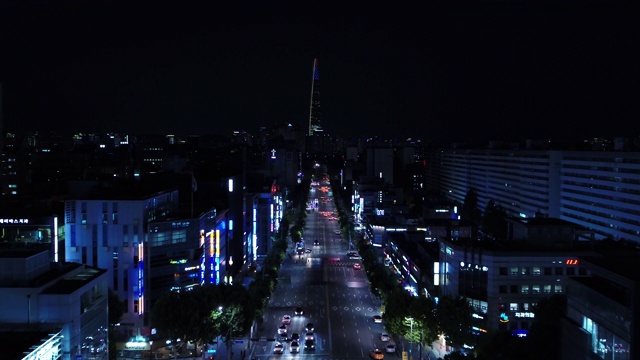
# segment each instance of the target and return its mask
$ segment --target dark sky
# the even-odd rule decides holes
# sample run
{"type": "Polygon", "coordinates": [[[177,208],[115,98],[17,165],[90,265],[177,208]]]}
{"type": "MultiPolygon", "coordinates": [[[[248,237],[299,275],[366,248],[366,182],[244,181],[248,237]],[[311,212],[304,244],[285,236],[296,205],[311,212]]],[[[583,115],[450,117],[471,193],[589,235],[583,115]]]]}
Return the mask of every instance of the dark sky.
{"type": "Polygon", "coordinates": [[[361,2],[207,1],[4,1],[0,3],[0,78],[3,94],[5,130],[17,131],[28,130],[115,131],[188,134],[229,134],[234,130],[258,131],[259,126],[275,122],[308,123],[313,58],[319,58],[324,129],[342,135],[393,135],[452,141],[560,138],[640,135],[640,36],[637,7],[626,1],[483,1],[361,2]]]}

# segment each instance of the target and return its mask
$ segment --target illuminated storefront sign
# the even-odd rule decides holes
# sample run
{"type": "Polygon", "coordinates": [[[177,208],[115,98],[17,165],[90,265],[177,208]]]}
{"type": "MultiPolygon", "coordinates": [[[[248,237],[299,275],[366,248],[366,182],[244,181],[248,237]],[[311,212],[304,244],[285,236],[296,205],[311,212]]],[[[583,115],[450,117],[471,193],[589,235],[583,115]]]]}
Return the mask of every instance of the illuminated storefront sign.
{"type": "Polygon", "coordinates": [[[507,313],[502,312],[499,316],[501,324],[502,323],[508,323],[509,321],[509,317],[505,314],[507,313]]]}
{"type": "Polygon", "coordinates": [[[0,224],[29,224],[29,219],[25,218],[0,218],[0,224]]]}
{"type": "Polygon", "coordinates": [[[569,259],[567,260],[566,260],[565,264],[568,265],[578,265],[578,260],[576,259],[569,259]]]}
{"type": "Polygon", "coordinates": [[[518,312],[514,313],[514,316],[520,318],[534,318],[535,316],[536,315],[532,312],[518,312]]]}

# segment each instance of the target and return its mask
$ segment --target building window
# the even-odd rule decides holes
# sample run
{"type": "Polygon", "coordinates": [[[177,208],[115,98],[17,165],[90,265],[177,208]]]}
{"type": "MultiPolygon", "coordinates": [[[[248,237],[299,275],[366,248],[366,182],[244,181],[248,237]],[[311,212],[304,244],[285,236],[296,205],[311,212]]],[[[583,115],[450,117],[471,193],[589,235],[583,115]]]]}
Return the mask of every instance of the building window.
{"type": "Polygon", "coordinates": [[[529,268],[527,267],[522,267],[521,270],[521,275],[528,276],[529,274],[529,268]]]}
{"type": "Polygon", "coordinates": [[[555,270],[555,275],[560,276],[564,275],[563,274],[563,267],[556,267],[555,270]]]}
{"type": "Polygon", "coordinates": [[[529,285],[522,285],[521,288],[521,293],[524,294],[528,294],[529,292],[529,285]]]}
{"type": "Polygon", "coordinates": [[[566,272],[568,277],[569,276],[575,276],[575,268],[573,267],[567,267],[566,272]]]}
{"type": "Polygon", "coordinates": [[[532,288],[532,294],[540,294],[540,285],[532,285],[531,290],[532,288]]]}
{"type": "Polygon", "coordinates": [[[508,272],[507,267],[500,267],[499,270],[499,275],[503,275],[504,276],[508,275],[508,272]]]}
{"type": "Polygon", "coordinates": [[[537,276],[541,275],[541,268],[537,266],[538,267],[533,267],[532,270],[532,275],[537,276]]]}
{"type": "Polygon", "coordinates": [[[552,268],[550,267],[545,267],[544,270],[544,275],[548,276],[552,275],[552,268]]]}
{"type": "Polygon", "coordinates": [[[516,285],[511,285],[510,288],[510,292],[516,294],[518,293],[518,286],[516,285]]]}
{"type": "Polygon", "coordinates": [[[139,313],[139,301],[140,300],[136,299],[134,301],[134,313],[139,313]]]}
{"type": "Polygon", "coordinates": [[[108,203],[106,202],[105,201],[102,205],[102,222],[103,224],[107,224],[108,222],[108,203]]]}
{"type": "Polygon", "coordinates": [[[513,276],[517,276],[518,274],[518,267],[511,267],[510,270],[510,275],[513,276]]]}
{"type": "Polygon", "coordinates": [[[587,272],[585,268],[580,267],[578,270],[578,274],[581,276],[586,276],[587,274],[587,272]]]}
{"type": "Polygon", "coordinates": [[[510,310],[513,311],[518,311],[518,303],[510,303],[510,310]]]}
{"type": "Polygon", "coordinates": [[[523,311],[529,311],[529,303],[523,303],[523,311]]]}
{"type": "Polygon", "coordinates": [[[112,222],[113,224],[117,224],[118,222],[118,202],[113,202],[112,205],[112,222]]]}
{"type": "Polygon", "coordinates": [[[81,202],[81,224],[87,224],[87,205],[84,201],[82,204],[81,202]]]}
{"type": "Polygon", "coordinates": [[[544,294],[550,294],[551,292],[551,285],[544,285],[543,290],[544,288],[544,294]]]}
{"type": "Polygon", "coordinates": [[[500,285],[499,288],[499,293],[505,294],[506,292],[507,294],[507,286],[505,285],[500,285]]]}
{"type": "Polygon", "coordinates": [[[127,247],[129,246],[128,231],[128,225],[126,224],[124,224],[122,228],[123,230],[122,244],[123,247],[127,247]]]}
{"type": "Polygon", "coordinates": [[[555,285],[554,288],[554,292],[558,294],[558,293],[562,293],[563,292],[562,289],[562,285],[555,285]]]}

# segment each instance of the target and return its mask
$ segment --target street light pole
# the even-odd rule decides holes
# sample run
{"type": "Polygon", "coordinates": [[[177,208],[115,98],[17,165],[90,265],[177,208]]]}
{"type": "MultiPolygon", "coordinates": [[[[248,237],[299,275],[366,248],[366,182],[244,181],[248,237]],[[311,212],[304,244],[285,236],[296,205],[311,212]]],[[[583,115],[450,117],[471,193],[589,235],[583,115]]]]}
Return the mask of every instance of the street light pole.
{"type": "Polygon", "coordinates": [[[413,336],[413,319],[411,316],[410,321],[410,332],[411,336],[410,343],[410,358],[411,360],[413,359],[412,354],[413,340],[412,342],[413,336]]]}

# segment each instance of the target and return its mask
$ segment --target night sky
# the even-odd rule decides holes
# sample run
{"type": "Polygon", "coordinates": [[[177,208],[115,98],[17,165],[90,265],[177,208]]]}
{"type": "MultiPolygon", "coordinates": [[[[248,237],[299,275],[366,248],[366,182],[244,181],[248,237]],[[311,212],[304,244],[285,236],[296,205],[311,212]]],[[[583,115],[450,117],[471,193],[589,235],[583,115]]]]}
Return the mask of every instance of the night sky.
{"type": "Polygon", "coordinates": [[[161,134],[229,134],[234,130],[257,132],[260,126],[281,123],[308,124],[313,58],[319,58],[324,130],[343,136],[368,135],[419,137],[434,141],[474,141],[522,139],[573,139],[601,136],[640,136],[640,35],[637,7],[630,1],[491,1],[357,2],[255,1],[36,1],[1,1],[0,6],[0,80],[2,84],[5,130],[118,131],[161,134]]]}

